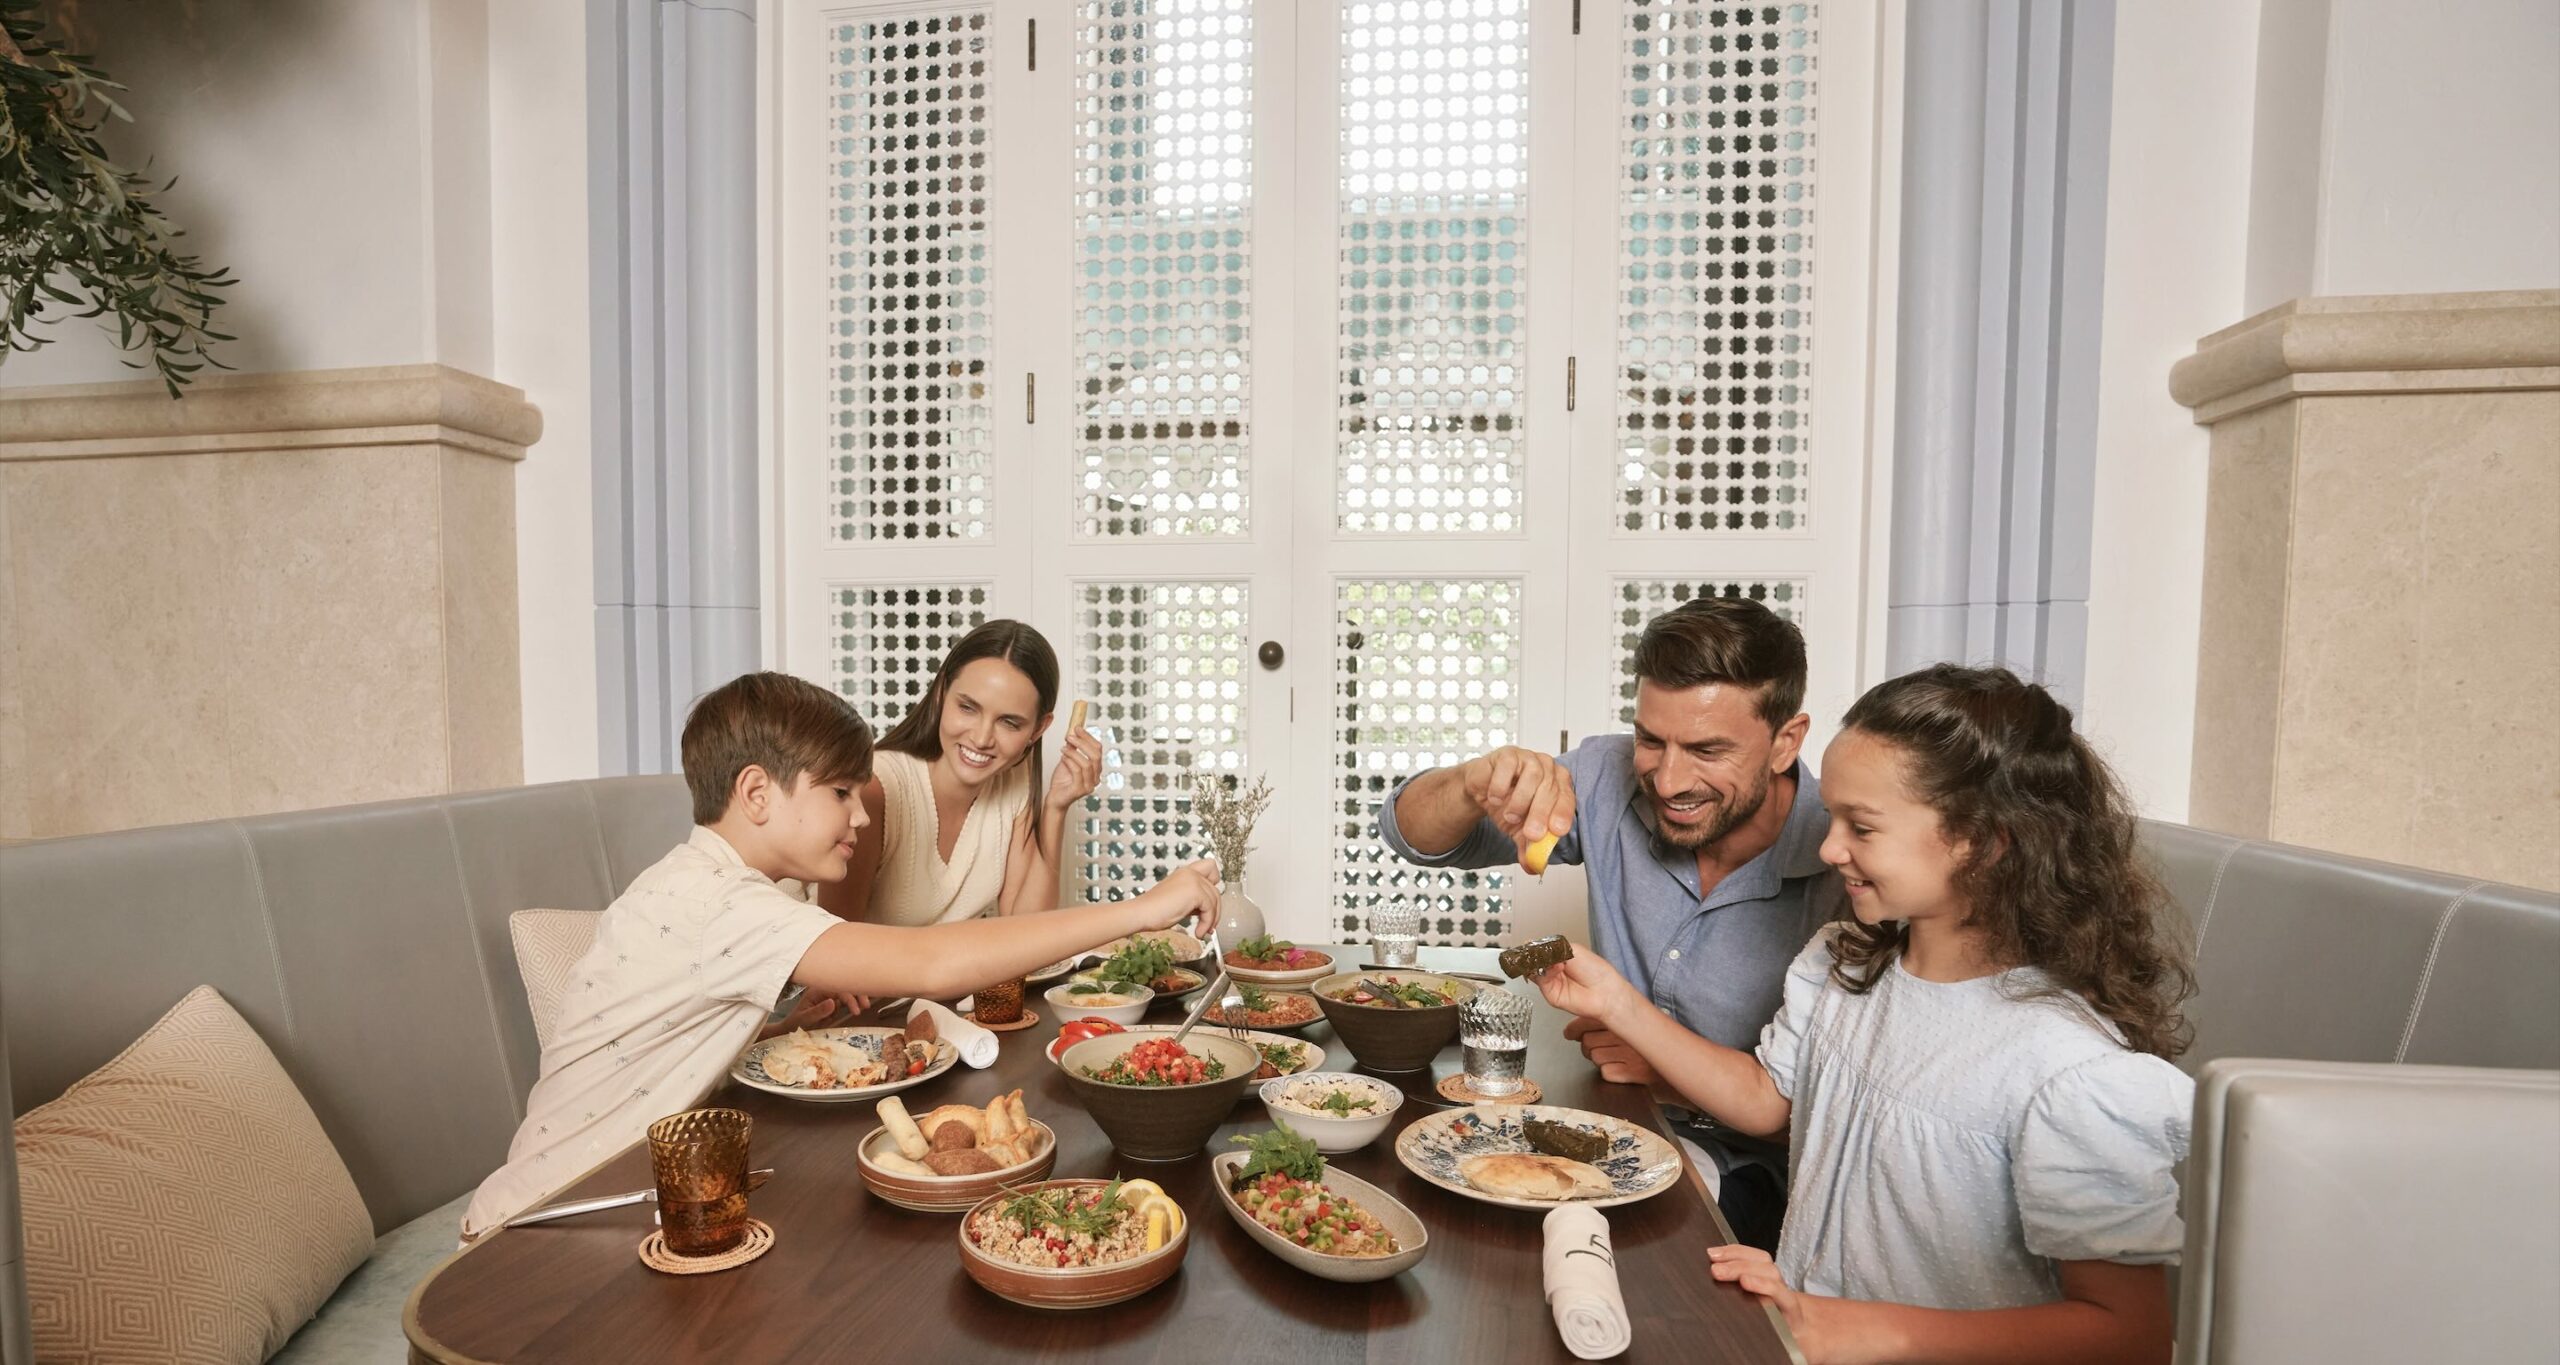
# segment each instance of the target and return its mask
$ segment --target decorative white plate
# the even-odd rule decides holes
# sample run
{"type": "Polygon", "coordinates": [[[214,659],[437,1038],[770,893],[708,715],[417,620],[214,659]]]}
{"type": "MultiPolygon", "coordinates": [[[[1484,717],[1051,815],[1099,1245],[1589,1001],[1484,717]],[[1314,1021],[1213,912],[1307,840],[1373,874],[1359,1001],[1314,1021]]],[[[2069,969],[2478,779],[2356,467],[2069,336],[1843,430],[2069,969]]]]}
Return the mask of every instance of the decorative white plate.
{"type": "Polygon", "coordinates": [[[1507,1207],[1548,1210],[1569,1202],[1604,1208],[1648,1198],[1679,1183],[1682,1162],[1669,1140],[1648,1130],[1602,1114],[1565,1107],[1496,1105],[1444,1111],[1414,1122],[1399,1134],[1394,1148],[1400,1161],[1417,1175],[1438,1186],[1477,1201],[1507,1207]],[[1493,1195],[1468,1184],[1458,1169],[1464,1160],[1481,1155],[1533,1152],[1520,1127],[1525,1118],[1538,1118],[1608,1134],[1612,1142],[1608,1154],[1595,1163],[1615,1189],[1608,1197],[1567,1201],[1532,1200],[1493,1195]]]}
{"type": "MultiPolygon", "coordinates": [[[[847,1103],[874,1099],[921,1084],[949,1070],[958,1060],[958,1051],[948,1040],[935,1040],[933,1060],[920,1075],[894,1079],[864,1087],[822,1090],[778,1082],[766,1074],[761,1061],[766,1051],[788,1038],[787,1034],[751,1045],[734,1061],[730,1074],[732,1079],[756,1089],[813,1103],[847,1103]]],[[[876,1026],[848,1026],[810,1031],[813,1038],[846,1040],[876,1061],[886,1038],[902,1030],[876,1026]]]]}
{"type": "MultiPolygon", "coordinates": [[[[1258,1046],[1290,1046],[1299,1050],[1302,1060],[1299,1068],[1284,1074],[1292,1076],[1306,1074],[1322,1070],[1326,1060],[1326,1052],[1314,1043],[1272,1032],[1246,1031],[1241,1036],[1258,1046]]],[[[1131,1026],[1123,1031],[1133,1034],[1169,1036],[1178,1030],[1178,1024],[1131,1026]]],[[[1237,1036],[1234,1032],[1205,1023],[1195,1028],[1195,1033],[1213,1033],[1229,1037],[1237,1036]]],[[[1060,1051],[1052,1043],[1049,1058],[1056,1065],[1060,1051]]]]}

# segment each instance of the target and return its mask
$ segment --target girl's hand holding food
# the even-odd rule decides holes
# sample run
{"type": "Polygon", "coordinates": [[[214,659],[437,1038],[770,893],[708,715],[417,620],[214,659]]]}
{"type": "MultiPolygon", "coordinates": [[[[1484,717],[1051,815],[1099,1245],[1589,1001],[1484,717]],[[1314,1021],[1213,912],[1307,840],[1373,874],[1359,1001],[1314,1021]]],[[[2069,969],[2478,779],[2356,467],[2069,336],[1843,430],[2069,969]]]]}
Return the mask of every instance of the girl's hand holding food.
{"type": "Polygon", "coordinates": [[[1573,944],[1573,955],[1562,963],[1536,971],[1531,978],[1550,1005],[1574,1015],[1588,1017],[1606,1025],[1633,997],[1633,987],[1612,965],[1583,945],[1573,944]]]}

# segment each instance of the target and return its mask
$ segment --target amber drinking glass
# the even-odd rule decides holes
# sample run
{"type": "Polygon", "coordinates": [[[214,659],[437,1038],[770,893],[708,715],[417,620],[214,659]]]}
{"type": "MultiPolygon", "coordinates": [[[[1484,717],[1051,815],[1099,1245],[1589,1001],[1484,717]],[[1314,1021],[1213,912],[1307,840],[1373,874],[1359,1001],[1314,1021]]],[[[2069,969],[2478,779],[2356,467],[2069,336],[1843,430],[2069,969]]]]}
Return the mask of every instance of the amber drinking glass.
{"type": "Polygon", "coordinates": [[[752,1116],[734,1108],[689,1110],[656,1121],[647,1129],[659,1197],[659,1220],[666,1247],[674,1256],[716,1256],[739,1246],[747,1234],[748,1160],[752,1116]]]}
{"type": "Polygon", "coordinates": [[[982,1024],[1006,1024],[1018,1022],[1022,1018],[1026,979],[1018,977],[1011,980],[983,987],[975,993],[974,1012],[975,1021],[982,1024]]]}

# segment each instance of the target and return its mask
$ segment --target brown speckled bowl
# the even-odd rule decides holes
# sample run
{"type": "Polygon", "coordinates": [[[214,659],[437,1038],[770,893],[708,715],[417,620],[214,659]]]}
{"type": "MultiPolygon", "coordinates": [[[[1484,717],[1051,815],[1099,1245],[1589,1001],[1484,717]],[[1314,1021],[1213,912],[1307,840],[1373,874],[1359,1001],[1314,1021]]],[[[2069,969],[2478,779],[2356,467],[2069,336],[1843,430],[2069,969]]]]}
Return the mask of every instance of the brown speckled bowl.
{"type": "Polygon", "coordinates": [[[1413,969],[1396,968],[1338,973],[1315,982],[1311,988],[1322,1011],[1352,1055],[1364,1066],[1380,1072],[1410,1072],[1428,1068],[1441,1050],[1460,1036],[1458,1001],[1441,1006],[1396,1009],[1339,1002],[1328,993],[1355,985],[1362,977],[1457,988],[1460,1001],[1478,988],[1465,981],[1413,969]]]}
{"type": "Polygon", "coordinates": [[[1110,1182],[1096,1179],[1065,1179],[1018,1186],[977,1201],[960,1220],[958,1237],[965,1270],[978,1284],[1004,1299],[1035,1308],[1072,1309],[1099,1307],[1126,1301],[1148,1291],[1174,1275],[1189,1247],[1189,1213],[1163,1247],[1131,1260],[1095,1268],[1044,1270],[994,1259],[970,1241],[969,1230],[981,1209],[1022,1192],[1060,1186],[1097,1187],[1110,1182]]]}
{"type": "Polygon", "coordinates": [[[1041,1134],[1040,1149],[1029,1161],[993,1172],[959,1176],[913,1176],[887,1171],[874,1163],[874,1154],[892,1142],[885,1127],[873,1130],[857,1147],[857,1164],[862,1181],[875,1196],[900,1207],[923,1212],[956,1212],[965,1210],[1006,1186],[1038,1181],[1049,1175],[1056,1162],[1057,1146],[1054,1132],[1037,1119],[1030,1121],[1041,1134]]]}
{"type": "Polygon", "coordinates": [[[1205,1028],[1196,1028],[1182,1043],[1195,1056],[1212,1057],[1225,1063],[1225,1074],[1218,1079],[1180,1086],[1127,1086],[1096,1081],[1083,1074],[1086,1068],[1100,1070],[1141,1043],[1167,1036],[1159,1033],[1126,1033],[1101,1035],[1078,1042],[1060,1054],[1060,1068],[1098,1126],[1122,1156],[1145,1161],[1178,1161],[1197,1155],[1251,1085],[1262,1060],[1257,1049],[1205,1028]]]}

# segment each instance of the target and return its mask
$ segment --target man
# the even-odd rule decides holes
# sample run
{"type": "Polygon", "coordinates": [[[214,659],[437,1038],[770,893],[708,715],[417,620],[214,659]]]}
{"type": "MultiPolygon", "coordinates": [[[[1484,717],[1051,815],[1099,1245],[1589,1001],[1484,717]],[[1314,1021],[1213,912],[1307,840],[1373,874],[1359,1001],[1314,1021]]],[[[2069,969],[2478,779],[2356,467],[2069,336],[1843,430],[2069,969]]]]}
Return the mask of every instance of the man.
{"type": "MultiPolygon", "coordinates": [[[[1549,833],[1560,836],[1549,860],[1586,866],[1593,947],[1682,1026],[1729,1047],[1749,1051],[1779,1007],[1785,970],[1819,925],[1843,909],[1845,888],[1818,855],[1830,823],[1813,775],[1798,758],[1810,723],[1801,710],[1807,672],[1802,637],[1794,626],[1748,600],[1701,598],[1653,619],[1641,636],[1633,662],[1638,684],[1634,732],[1590,738],[1560,758],[1512,746],[1409,779],[1380,809],[1379,834],[1399,857],[1421,866],[1479,868],[1517,862],[1519,847],[1549,833]]],[[[1784,1147],[1701,1125],[1683,1125],[1711,1163],[1720,1205],[1739,1240],[1771,1250],[1785,1206],[1784,1147]]],[[[1657,1079],[1643,1057],[1591,1020],[1577,1018],[1567,1029],[1607,1080],[1651,1084],[1657,1079]]]]}

